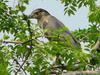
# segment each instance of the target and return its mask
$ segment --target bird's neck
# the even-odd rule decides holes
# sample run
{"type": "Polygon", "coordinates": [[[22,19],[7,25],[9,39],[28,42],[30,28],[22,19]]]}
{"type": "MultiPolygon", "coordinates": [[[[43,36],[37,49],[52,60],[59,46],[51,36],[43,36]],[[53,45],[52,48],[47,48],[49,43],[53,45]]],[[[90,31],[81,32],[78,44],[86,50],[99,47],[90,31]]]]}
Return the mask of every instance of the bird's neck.
{"type": "Polygon", "coordinates": [[[43,27],[44,22],[46,22],[48,21],[48,17],[50,16],[42,16],[41,19],[36,20],[38,21],[38,24],[42,29],[43,27]]]}
{"type": "Polygon", "coordinates": [[[38,18],[38,23],[40,23],[47,19],[48,17],[48,15],[46,15],[42,16],[39,20],[38,18]]]}

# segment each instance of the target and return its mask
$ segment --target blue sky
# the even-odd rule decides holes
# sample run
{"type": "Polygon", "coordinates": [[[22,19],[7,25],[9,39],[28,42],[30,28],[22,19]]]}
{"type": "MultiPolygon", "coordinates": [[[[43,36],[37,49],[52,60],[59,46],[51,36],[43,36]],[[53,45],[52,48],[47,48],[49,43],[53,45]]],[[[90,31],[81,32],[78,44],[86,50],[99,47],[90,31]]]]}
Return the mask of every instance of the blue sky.
{"type": "Polygon", "coordinates": [[[26,14],[30,14],[33,10],[39,8],[43,8],[50,12],[50,13],[61,21],[71,30],[73,30],[81,28],[86,28],[88,25],[88,23],[89,25],[87,16],[88,14],[88,9],[84,7],[80,9],[76,12],[76,15],[69,17],[68,15],[64,15],[64,8],[63,4],[61,4],[59,0],[31,0],[28,6],[27,5],[27,10],[25,12],[26,14]]]}
{"type": "MultiPolygon", "coordinates": [[[[76,12],[76,15],[70,16],[70,17],[66,14],[65,16],[64,13],[64,6],[65,5],[61,4],[60,0],[31,0],[28,6],[27,5],[27,10],[25,12],[26,14],[30,14],[33,10],[39,8],[43,8],[50,12],[51,14],[52,15],[59,19],[61,21],[72,31],[81,28],[79,29],[87,28],[89,24],[88,19],[88,12],[89,12],[88,8],[83,7],[76,12]]],[[[97,5],[100,5],[100,0],[98,0],[97,3],[97,5]]]]}
{"type": "MultiPolygon", "coordinates": [[[[84,7],[83,7],[76,12],[76,15],[70,16],[70,17],[66,14],[65,16],[64,13],[64,6],[65,5],[61,4],[60,0],[31,0],[29,4],[28,6],[27,4],[27,8],[25,12],[24,13],[28,15],[34,10],[38,8],[43,8],[47,10],[47,11],[51,13],[51,15],[55,16],[57,18],[65,24],[71,31],[74,30],[81,28],[82,29],[83,28],[87,28],[89,24],[88,21],[88,16],[87,18],[88,14],[88,9],[84,7]]],[[[17,3],[16,0],[14,4],[14,0],[8,0],[10,1],[9,4],[11,6],[15,5],[17,3]]]]}

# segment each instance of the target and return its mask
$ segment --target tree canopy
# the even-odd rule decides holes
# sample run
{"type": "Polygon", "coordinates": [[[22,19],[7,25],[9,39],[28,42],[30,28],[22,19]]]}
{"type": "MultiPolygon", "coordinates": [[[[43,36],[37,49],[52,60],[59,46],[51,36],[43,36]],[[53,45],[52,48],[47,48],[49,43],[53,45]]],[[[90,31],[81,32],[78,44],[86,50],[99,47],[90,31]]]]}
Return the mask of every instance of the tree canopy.
{"type": "MultiPolygon", "coordinates": [[[[0,32],[3,33],[3,38],[0,39],[0,75],[9,75],[13,74],[18,75],[18,74],[25,75],[29,75],[27,74],[34,75],[48,75],[51,73],[52,69],[52,64],[56,61],[54,60],[56,55],[59,54],[61,58],[61,63],[57,62],[57,67],[62,64],[64,63],[66,67],[65,66],[65,70],[70,71],[81,71],[90,70],[94,69],[94,70],[98,67],[100,67],[100,52],[98,52],[95,50],[91,50],[92,48],[95,44],[97,40],[100,36],[100,7],[96,5],[96,1],[98,0],[60,0],[60,2],[64,5],[65,9],[64,8],[65,17],[67,13],[69,16],[74,15],[75,15],[76,11],[82,7],[86,7],[89,8],[88,20],[89,22],[89,27],[85,29],[81,29],[73,31],[74,36],[78,39],[79,42],[87,42],[89,43],[87,46],[88,49],[84,49],[90,53],[84,53],[81,49],[81,48],[76,49],[74,48],[66,48],[66,45],[58,41],[41,42],[41,41],[36,38],[43,37],[43,31],[36,25],[31,22],[24,13],[27,7],[26,5],[28,5],[30,1],[31,0],[18,0],[18,3],[15,8],[13,8],[7,5],[7,2],[9,2],[9,0],[1,0],[0,3],[0,32]],[[9,37],[12,36],[14,37],[9,37]]],[[[59,73],[63,72],[61,68],[57,68],[57,69],[59,73]]]]}

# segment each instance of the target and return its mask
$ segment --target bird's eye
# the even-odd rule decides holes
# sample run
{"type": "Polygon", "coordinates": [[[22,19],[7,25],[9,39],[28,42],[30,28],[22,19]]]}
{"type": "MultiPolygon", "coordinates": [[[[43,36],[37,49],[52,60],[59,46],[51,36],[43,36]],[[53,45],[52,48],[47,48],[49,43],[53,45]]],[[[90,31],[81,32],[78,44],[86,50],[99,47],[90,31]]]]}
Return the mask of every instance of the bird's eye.
{"type": "Polygon", "coordinates": [[[34,13],[37,15],[40,13],[38,12],[34,13]]]}

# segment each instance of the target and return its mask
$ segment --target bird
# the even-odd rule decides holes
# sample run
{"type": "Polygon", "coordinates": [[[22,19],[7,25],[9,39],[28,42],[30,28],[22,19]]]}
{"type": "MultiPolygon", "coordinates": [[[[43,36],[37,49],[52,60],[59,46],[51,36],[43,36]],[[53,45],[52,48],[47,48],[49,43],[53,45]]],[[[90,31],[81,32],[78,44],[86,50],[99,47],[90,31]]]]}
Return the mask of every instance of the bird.
{"type": "MultiPolygon", "coordinates": [[[[71,47],[69,48],[77,49],[77,51],[80,47],[80,44],[79,43],[68,28],[59,20],[54,16],[50,14],[47,10],[40,8],[37,9],[33,10],[29,16],[28,14],[28,19],[36,19],[37,21],[37,23],[42,30],[43,28],[44,34],[44,36],[50,41],[57,41],[64,42],[64,44],[67,44],[63,46],[68,46],[65,48],[71,47]]],[[[57,51],[56,55],[56,59],[55,57],[54,64],[51,66],[55,65],[59,65],[58,66],[62,64],[62,62],[61,64],[62,58],[59,51],[58,53],[57,51]]],[[[63,68],[63,65],[62,66],[63,68]]]]}
{"type": "Polygon", "coordinates": [[[47,10],[40,8],[33,10],[32,13],[27,17],[30,19],[37,19],[37,24],[38,22],[39,27],[45,31],[44,33],[46,38],[51,41],[54,40],[58,39],[53,37],[60,37],[60,40],[65,42],[65,40],[67,44],[70,43],[71,45],[69,46],[79,47],[79,43],[78,42],[71,32],[72,31],[68,31],[70,30],[59,20],[54,16],[51,15],[47,10]],[[67,38],[67,42],[66,40],[67,38]],[[58,34],[60,35],[57,35],[58,34]]]}

